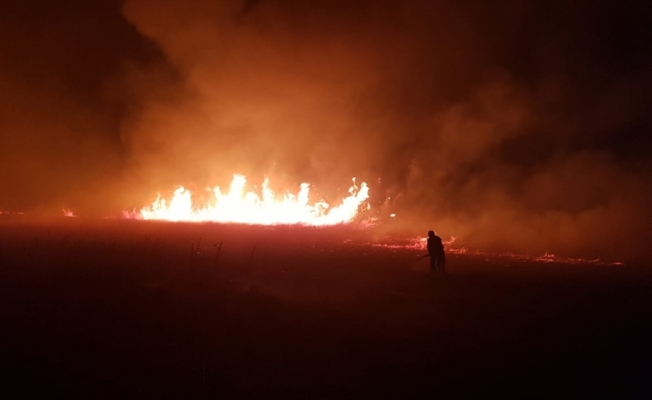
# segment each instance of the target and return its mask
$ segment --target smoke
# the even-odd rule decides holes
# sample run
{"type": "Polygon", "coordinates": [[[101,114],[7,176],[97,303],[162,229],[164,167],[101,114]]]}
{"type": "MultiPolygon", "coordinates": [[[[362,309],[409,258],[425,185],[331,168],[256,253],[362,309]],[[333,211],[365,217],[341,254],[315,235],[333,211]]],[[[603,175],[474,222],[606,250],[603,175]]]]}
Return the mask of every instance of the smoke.
{"type": "Polygon", "coordinates": [[[99,0],[92,4],[85,2],[65,5],[49,2],[26,2],[7,0],[0,4],[0,122],[0,211],[61,212],[62,208],[82,209],[88,212],[106,212],[107,202],[103,200],[111,193],[107,183],[119,176],[123,167],[124,149],[117,134],[122,116],[122,99],[112,98],[107,83],[120,67],[122,57],[139,58],[142,50],[119,44],[140,36],[125,21],[114,1],[99,0]]]}
{"type": "Polygon", "coordinates": [[[179,77],[173,83],[161,81],[160,86],[181,85],[170,97],[143,98],[144,108],[124,134],[142,174],[169,185],[190,180],[202,184],[224,182],[234,170],[257,178],[267,174],[285,183],[312,180],[331,192],[353,175],[371,182],[377,208],[395,211],[404,227],[425,230],[434,226],[442,235],[455,235],[468,245],[510,251],[579,253],[586,256],[634,258],[649,254],[639,246],[650,221],[649,202],[647,159],[638,160],[631,144],[618,146],[618,135],[635,141],[650,124],[635,126],[644,112],[650,86],[645,69],[620,74],[606,47],[582,31],[599,32],[606,8],[585,15],[583,8],[559,6],[543,16],[535,3],[467,4],[445,3],[358,3],[252,2],[152,3],[138,1],[125,3],[124,15],[144,35],[156,42],[179,77]]]}
{"type": "MultiPolygon", "coordinates": [[[[121,108],[110,116],[81,102],[59,113],[90,115],[86,124],[109,133],[91,136],[94,147],[105,150],[104,175],[90,171],[105,192],[121,193],[104,202],[107,209],[140,206],[180,184],[201,190],[206,186],[227,185],[234,172],[245,174],[254,185],[269,177],[274,188],[296,190],[300,181],[314,183],[314,195],[335,201],[345,195],[352,176],[370,183],[374,211],[398,215],[388,228],[418,234],[434,228],[441,236],[456,236],[462,245],[488,250],[517,251],[624,260],[652,258],[647,246],[651,217],[650,143],[646,136],[652,125],[647,109],[651,103],[649,5],[602,2],[599,6],[564,2],[331,2],[277,1],[126,1],[121,8],[123,23],[133,29],[131,42],[151,43],[148,57],[129,55],[102,78],[101,92],[121,108]]],[[[42,97],[44,108],[56,101],[42,97]]],[[[73,133],[87,128],[72,126],[73,133]]],[[[90,150],[75,150],[76,156],[90,150]]]]}

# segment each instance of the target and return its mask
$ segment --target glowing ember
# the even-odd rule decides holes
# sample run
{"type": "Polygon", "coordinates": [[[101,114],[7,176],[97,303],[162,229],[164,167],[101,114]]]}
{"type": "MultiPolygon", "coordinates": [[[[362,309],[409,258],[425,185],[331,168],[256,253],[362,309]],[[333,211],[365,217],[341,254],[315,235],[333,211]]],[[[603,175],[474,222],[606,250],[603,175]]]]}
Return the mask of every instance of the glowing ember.
{"type": "MultiPolygon", "coordinates": [[[[621,262],[609,262],[598,259],[587,259],[577,258],[559,257],[554,254],[548,253],[538,256],[510,253],[494,253],[475,250],[471,251],[465,247],[457,248],[450,247],[456,241],[456,237],[452,237],[447,241],[443,241],[447,254],[451,254],[469,256],[483,257],[487,260],[492,259],[499,259],[529,262],[548,263],[579,264],[609,265],[612,266],[624,266],[625,264],[621,262]]],[[[386,237],[378,240],[374,243],[369,243],[375,247],[395,250],[414,250],[419,252],[420,254],[427,249],[427,237],[397,238],[386,237]]],[[[346,245],[351,243],[345,241],[346,245]]]]}
{"type": "Polygon", "coordinates": [[[367,198],[369,187],[363,182],[358,188],[353,177],[353,184],[349,190],[349,196],[343,199],[342,204],[332,208],[323,200],[312,205],[308,204],[309,184],[303,183],[297,196],[287,192],[280,201],[269,186],[267,178],[262,184],[262,197],[253,192],[245,192],[246,180],[244,176],[235,174],[228,193],[222,193],[219,187],[211,189],[213,199],[204,205],[198,206],[193,204],[191,192],[182,187],[178,187],[169,203],[159,195],[150,207],[143,208],[139,212],[127,216],[141,219],[152,220],[237,223],[269,225],[278,224],[297,224],[319,226],[340,224],[352,221],[367,198]]]}

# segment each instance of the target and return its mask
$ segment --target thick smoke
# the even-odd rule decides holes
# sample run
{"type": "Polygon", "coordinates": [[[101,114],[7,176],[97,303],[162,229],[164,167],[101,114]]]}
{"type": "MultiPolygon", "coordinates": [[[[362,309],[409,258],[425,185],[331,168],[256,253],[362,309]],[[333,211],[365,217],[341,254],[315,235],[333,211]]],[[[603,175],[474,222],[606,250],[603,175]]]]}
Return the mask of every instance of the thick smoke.
{"type": "Polygon", "coordinates": [[[124,113],[124,97],[111,88],[113,82],[123,81],[118,75],[124,60],[146,60],[153,51],[138,43],[140,36],[123,18],[120,5],[113,1],[76,2],[22,1],[8,0],[0,3],[0,211],[61,213],[63,207],[106,216],[109,203],[106,198],[115,195],[110,185],[120,180],[126,151],[119,138],[120,122],[124,113]]]}
{"type": "MultiPolygon", "coordinates": [[[[354,174],[371,182],[377,208],[398,214],[397,224],[406,229],[436,228],[443,236],[454,235],[469,246],[541,253],[547,251],[601,257],[636,256],[650,220],[647,158],[637,159],[635,142],[650,125],[642,119],[650,96],[649,62],[640,70],[622,70],[618,43],[602,44],[603,19],[612,9],[591,10],[565,5],[546,10],[536,4],[416,2],[370,3],[256,2],[131,2],[124,6],[125,17],[143,34],[157,43],[179,78],[159,85],[177,87],[166,96],[143,94],[143,108],[123,133],[143,176],[157,177],[161,183],[225,181],[232,172],[240,171],[257,178],[265,174],[289,184],[309,179],[331,193],[354,174]]],[[[641,49],[632,48],[631,57],[640,56],[641,49]]]]}
{"type": "MultiPolygon", "coordinates": [[[[258,1],[126,1],[122,8],[123,22],[136,30],[130,43],[149,41],[158,53],[139,57],[129,55],[103,79],[102,93],[120,106],[120,111],[109,115],[87,105],[54,101],[66,93],[38,96],[45,109],[55,102],[63,115],[80,114],[100,132],[89,141],[106,150],[102,171],[86,171],[102,185],[78,184],[92,193],[103,190],[122,194],[104,202],[107,209],[142,205],[179,184],[202,190],[205,186],[227,185],[233,172],[244,173],[253,185],[270,176],[274,188],[295,190],[302,181],[314,183],[315,196],[335,201],[346,192],[351,176],[370,182],[373,208],[382,215],[398,214],[388,227],[392,232],[421,233],[433,228],[443,237],[456,236],[460,245],[481,249],[626,260],[652,258],[647,242],[652,225],[649,132],[652,120],[648,113],[652,85],[649,24],[650,8],[647,4],[542,2],[405,2],[395,1],[323,2],[262,0],[258,1]]],[[[87,125],[71,126],[73,137],[87,125]]],[[[37,118],[39,132],[49,121],[37,118]]]]}

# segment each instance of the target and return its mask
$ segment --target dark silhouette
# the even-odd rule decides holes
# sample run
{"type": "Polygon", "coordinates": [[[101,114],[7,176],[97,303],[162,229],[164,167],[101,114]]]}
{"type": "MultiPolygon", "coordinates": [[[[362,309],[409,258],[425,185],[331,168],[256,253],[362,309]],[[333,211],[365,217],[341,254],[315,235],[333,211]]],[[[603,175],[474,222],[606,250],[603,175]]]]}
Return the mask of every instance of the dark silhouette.
{"type": "Polygon", "coordinates": [[[443,245],[442,240],[439,236],[436,236],[434,231],[428,231],[427,249],[430,257],[430,268],[431,272],[435,272],[444,273],[445,269],[445,254],[443,245]]]}

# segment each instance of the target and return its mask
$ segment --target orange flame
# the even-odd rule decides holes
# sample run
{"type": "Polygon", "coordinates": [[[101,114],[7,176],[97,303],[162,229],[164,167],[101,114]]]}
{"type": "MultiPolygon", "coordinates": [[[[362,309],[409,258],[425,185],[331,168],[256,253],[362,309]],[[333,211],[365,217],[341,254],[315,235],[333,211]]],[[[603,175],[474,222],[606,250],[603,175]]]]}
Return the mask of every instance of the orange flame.
{"type": "Polygon", "coordinates": [[[350,222],[357,214],[360,207],[368,198],[369,189],[366,183],[357,186],[353,177],[353,184],[349,191],[349,196],[342,200],[342,204],[332,208],[324,201],[319,201],[312,205],[308,204],[309,184],[302,183],[298,194],[285,193],[282,200],[278,200],[269,185],[269,180],[265,179],[262,185],[262,196],[250,191],[245,192],[246,177],[235,173],[228,193],[222,193],[219,187],[206,189],[212,191],[213,199],[207,204],[197,207],[193,205],[192,193],[183,187],[178,187],[169,203],[159,195],[151,205],[130,216],[147,220],[236,223],[270,225],[279,224],[296,224],[316,226],[334,225],[350,222]]]}

